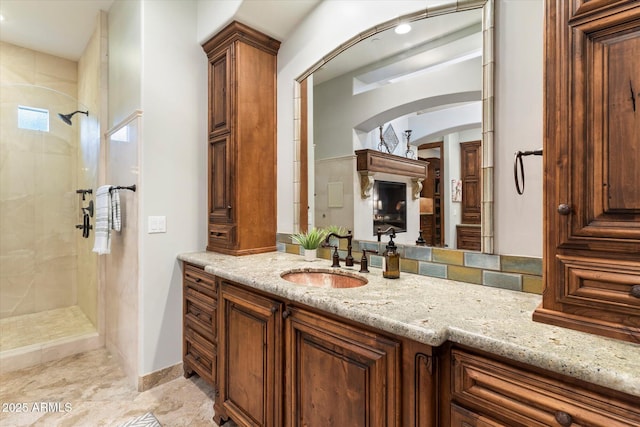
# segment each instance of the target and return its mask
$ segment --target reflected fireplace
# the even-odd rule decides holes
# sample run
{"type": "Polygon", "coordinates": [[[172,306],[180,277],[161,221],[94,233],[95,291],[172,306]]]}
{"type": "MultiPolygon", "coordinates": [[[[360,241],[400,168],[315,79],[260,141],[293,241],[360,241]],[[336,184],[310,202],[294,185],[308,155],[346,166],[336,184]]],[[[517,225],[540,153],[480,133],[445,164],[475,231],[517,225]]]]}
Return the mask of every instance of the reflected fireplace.
{"type": "Polygon", "coordinates": [[[406,232],[407,223],[406,220],[406,199],[407,187],[406,183],[382,181],[375,180],[373,190],[373,235],[375,236],[378,228],[385,230],[392,226],[396,232],[406,232]]]}

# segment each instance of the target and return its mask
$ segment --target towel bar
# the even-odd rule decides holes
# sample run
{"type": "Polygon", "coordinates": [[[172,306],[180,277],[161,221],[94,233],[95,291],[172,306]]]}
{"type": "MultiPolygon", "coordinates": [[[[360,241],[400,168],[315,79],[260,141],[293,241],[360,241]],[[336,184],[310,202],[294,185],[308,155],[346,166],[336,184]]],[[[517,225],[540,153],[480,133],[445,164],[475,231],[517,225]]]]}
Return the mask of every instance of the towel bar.
{"type": "Polygon", "coordinates": [[[135,184],[134,184],[130,186],[112,186],[109,190],[109,191],[122,189],[131,191],[136,192],[136,188],[137,188],[135,184]]]}

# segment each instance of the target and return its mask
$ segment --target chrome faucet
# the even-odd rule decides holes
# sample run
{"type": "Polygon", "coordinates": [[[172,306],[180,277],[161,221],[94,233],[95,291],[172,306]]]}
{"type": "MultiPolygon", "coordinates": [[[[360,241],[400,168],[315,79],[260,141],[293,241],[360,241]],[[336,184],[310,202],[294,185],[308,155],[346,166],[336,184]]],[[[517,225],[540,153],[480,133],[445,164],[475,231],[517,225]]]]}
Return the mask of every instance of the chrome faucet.
{"type": "MultiPolygon", "coordinates": [[[[323,247],[330,247],[329,241],[331,237],[335,237],[339,239],[347,239],[347,255],[345,258],[345,266],[350,267],[354,265],[354,259],[352,255],[352,237],[351,230],[349,230],[347,235],[339,235],[335,233],[329,233],[322,244],[323,247]]],[[[336,245],[333,257],[333,262],[332,267],[340,267],[338,254],[336,245]]]]}

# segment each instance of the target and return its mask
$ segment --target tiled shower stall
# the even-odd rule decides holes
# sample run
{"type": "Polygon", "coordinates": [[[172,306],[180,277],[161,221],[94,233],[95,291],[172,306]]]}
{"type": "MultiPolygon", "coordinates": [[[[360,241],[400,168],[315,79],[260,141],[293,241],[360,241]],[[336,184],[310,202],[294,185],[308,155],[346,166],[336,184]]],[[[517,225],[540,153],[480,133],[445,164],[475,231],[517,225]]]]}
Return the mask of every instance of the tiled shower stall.
{"type": "Polygon", "coordinates": [[[98,115],[99,85],[94,82],[101,49],[100,31],[96,31],[80,61],[73,61],[2,42],[0,46],[0,359],[0,370],[7,371],[53,359],[81,350],[98,347],[102,344],[98,331],[99,320],[98,259],[92,252],[93,233],[86,239],[76,225],[83,221],[83,209],[94,198],[89,195],[83,200],[77,189],[97,189],[100,152],[100,127],[98,115]],[[71,113],[77,110],[89,111],[89,115],[77,114],[72,118],[72,125],[67,124],[57,115],[71,113]]]}

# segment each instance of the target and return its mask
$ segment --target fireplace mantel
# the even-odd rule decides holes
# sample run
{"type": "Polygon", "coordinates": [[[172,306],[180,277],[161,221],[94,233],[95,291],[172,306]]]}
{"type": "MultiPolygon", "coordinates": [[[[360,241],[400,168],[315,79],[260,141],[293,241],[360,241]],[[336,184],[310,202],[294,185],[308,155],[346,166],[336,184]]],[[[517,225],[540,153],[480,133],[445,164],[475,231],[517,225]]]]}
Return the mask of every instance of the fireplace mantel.
{"type": "Polygon", "coordinates": [[[361,190],[361,197],[364,199],[370,197],[373,186],[375,174],[376,172],[391,174],[411,178],[413,186],[412,193],[414,199],[419,199],[422,188],[422,182],[427,176],[428,161],[411,159],[370,149],[355,150],[357,161],[356,167],[360,176],[361,190]]]}

